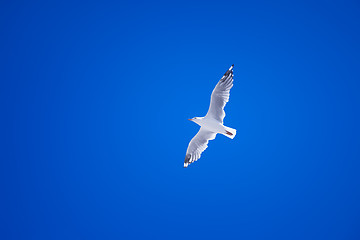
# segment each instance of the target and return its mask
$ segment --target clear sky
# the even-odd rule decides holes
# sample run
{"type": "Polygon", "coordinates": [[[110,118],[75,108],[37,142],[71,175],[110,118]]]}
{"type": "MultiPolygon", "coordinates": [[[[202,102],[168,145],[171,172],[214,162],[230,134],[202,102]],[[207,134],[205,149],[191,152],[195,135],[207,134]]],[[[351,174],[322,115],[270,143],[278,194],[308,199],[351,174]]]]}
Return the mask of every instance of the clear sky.
{"type": "Polygon", "coordinates": [[[285,239],[360,239],[360,116],[359,112],[360,58],[360,3],[356,1],[67,1],[1,1],[0,6],[0,81],[1,123],[0,180],[1,184],[0,239],[285,239]],[[234,63],[234,84],[226,111],[225,124],[238,130],[234,141],[221,135],[211,142],[199,161],[184,169],[183,163],[188,143],[198,130],[198,126],[186,119],[206,114],[212,90],[223,73],[234,63]]]}

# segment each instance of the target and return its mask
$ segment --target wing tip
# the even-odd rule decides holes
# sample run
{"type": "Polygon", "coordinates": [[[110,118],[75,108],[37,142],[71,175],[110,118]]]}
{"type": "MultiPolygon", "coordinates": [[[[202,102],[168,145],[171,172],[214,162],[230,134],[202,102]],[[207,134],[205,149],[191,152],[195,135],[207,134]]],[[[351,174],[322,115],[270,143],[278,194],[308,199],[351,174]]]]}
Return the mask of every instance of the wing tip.
{"type": "Polygon", "coordinates": [[[190,163],[190,161],[189,161],[191,157],[191,155],[190,154],[186,154],[186,156],[184,162],[184,168],[187,168],[190,163]]]}
{"type": "Polygon", "coordinates": [[[233,69],[234,63],[225,73],[221,79],[219,80],[222,81],[223,81],[230,76],[231,78],[233,75],[233,69]]]}

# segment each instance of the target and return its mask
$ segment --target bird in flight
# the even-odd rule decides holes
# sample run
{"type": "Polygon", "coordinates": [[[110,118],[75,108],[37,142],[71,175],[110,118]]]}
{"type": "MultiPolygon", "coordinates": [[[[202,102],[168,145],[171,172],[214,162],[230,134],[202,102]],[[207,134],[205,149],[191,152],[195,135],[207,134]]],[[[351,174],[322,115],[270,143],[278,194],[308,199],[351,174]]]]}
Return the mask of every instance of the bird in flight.
{"type": "Polygon", "coordinates": [[[184,163],[185,168],[193,162],[198,160],[201,156],[202,152],[208,147],[208,141],[215,139],[217,133],[222,134],[232,139],[236,136],[236,129],[231,128],[223,125],[223,120],[225,116],[224,108],[227,102],[229,101],[230,91],[233,85],[233,69],[234,65],[232,65],[226,72],[216,85],[212,93],[211,97],[210,106],[208,111],[205,117],[196,117],[187,120],[192,121],[201,126],[201,127],[197,134],[193,137],[188,146],[184,163]]]}

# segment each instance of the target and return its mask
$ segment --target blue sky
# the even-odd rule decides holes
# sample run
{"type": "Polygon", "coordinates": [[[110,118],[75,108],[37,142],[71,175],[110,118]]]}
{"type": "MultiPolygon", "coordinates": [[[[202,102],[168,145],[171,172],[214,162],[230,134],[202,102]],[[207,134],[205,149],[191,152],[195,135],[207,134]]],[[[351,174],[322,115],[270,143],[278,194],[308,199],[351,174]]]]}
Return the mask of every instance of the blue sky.
{"type": "Polygon", "coordinates": [[[360,136],[359,122],[360,38],[360,4],[355,1],[146,1],[13,1],[0,3],[0,94],[2,118],[1,137],[1,186],[0,239],[360,239],[360,206],[360,136]],[[225,124],[238,130],[234,141],[220,135],[211,142],[199,161],[184,169],[183,162],[188,143],[199,127],[186,119],[206,114],[212,89],[231,64],[235,64],[234,85],[226,111],[225,124]]]}

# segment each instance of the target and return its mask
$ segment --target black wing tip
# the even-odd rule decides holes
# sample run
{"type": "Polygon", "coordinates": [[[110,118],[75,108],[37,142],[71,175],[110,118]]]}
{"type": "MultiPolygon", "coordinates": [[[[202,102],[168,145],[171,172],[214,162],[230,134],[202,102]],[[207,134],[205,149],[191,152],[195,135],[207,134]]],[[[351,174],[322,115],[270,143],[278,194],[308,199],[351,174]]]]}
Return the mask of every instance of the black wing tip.
{"type": "Polygon", "coordinates": [[[186,156],[184,162],[184,168],[188,168],[187,167],[190,163],[190,161],[189,161],[191,157],[191,154],[186,154],[186,156]]]}
{"type": "Polygon", "coordinates": [[[221,79],[221,81],[224,81],[230,74],[232,77],[233,71],[233,69],[234,63],[225,73],[221,79]]]}

